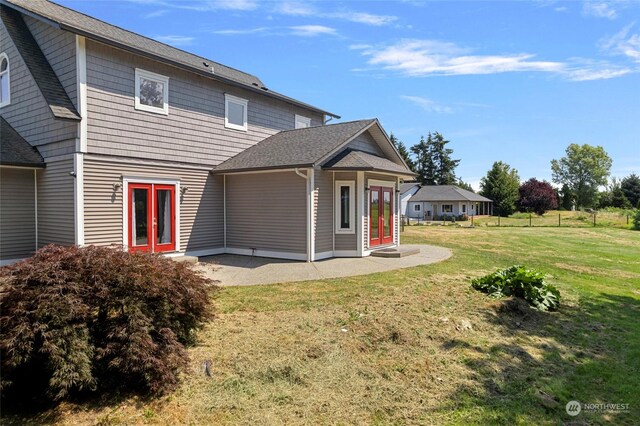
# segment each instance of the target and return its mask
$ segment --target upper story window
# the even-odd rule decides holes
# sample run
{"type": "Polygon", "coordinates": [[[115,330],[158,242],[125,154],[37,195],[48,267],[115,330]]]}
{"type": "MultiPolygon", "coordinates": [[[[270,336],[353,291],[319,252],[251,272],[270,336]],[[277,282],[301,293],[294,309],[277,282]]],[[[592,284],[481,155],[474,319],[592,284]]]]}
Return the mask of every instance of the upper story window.
{"type": "Polygon", "coordinates": [[[168,115],[168,102],[169,78],[164,76],[140,69],[135,69],[135,108],[141,110],[168,115]]]}
{"type": "Polygon", "coordinates": [[[297,129],[306,128],[311,126],[311,120],[310,118],[295,114],[295,129],[297,129]]]}
{"type": "Polygon", "coordinates": [[[354,224],[355,220],[355,182],[351,181],[335,181],[335,225],[336,233],[342,233],[351,234],[355,233],[355,228],[354,224]]]}
{"type": "Polygon", "coordinates": [[[247,116],[248,100],[240,98],[227,94],[225,94],[225,127],[238,130],[247,131],[247,116]]]}
{"type": "Polygon", "coordinates": [[[10,69],[8,56],[4,52],[0,54],[0,107],[10,104],[10,69]]]}

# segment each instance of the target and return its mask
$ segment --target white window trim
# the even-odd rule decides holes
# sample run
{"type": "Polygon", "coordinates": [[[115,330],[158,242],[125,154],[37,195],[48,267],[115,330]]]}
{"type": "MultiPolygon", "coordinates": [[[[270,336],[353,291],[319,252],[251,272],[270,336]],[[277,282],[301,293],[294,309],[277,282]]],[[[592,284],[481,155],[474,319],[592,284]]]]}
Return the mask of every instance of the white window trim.
{"type": "Polygon", "coordinates": [[[247,126],[248,118],[248,100],[233,96],[234,95],[225,94],[225,115],[224,119],[225,127],[236,130],[247,131],[248,125],[247,126]],[[228,122],[228,113],[229,109],[228,106],[230,102],[240,104],[244,107],[244,114],[243,119],[244,125],[242,126],[232,123],[228,122]]]}
{"type": "Polygon", "coordinates": [[[2,74],[6,73],[6,74],[8,81],[8,85],[7,100],[3,103],[0,98],[0,108],[4,107],[5,106],[10,105],[11,101],[11,66],[8,55],[4,52],[3,52],[1,53],[0,54],[0,61],[1,63],[2,59],[6,59],[7,63],[7,70],[3,73],[2,74]]]}
{"type": "Polygon", "coordinates": [[[168,110],[169,77],[161,75],[148,71],[136,68],[135,71],[135,109],[159,114],[168,115],[169,111],[168,110]],[[142,104],[140,102],[140,78],[156,81],[164,84],[163,103],[163,108],[160,108],[142,104]]]}
{"type": "Polygon", "coordinates": [[[335,207],[334,211],[335,221],[335,234],[355,234],[355,185],[355,181],[335,180],[335,207]],[[341,216],[340,211],[341,205],[340,188],[344,186],[349,187],[349,205],[350,219],[349,228],[340,228],[341,216]]]}
{"type": "Polygon", "coordinates": [[[311,127],[311,119],[307,117],[296,114],[295,115],[295,129],[298,129],[303,128],[305,127],[300,127],[299,128],[298,123],[302,123],[306,124],[306,127],[311,127]]]}
{"type": "Polygon", "coordinates": [[[414,212],[420,212],[421,210],[421,205],[419,204],[414,204],[414,212]]]}

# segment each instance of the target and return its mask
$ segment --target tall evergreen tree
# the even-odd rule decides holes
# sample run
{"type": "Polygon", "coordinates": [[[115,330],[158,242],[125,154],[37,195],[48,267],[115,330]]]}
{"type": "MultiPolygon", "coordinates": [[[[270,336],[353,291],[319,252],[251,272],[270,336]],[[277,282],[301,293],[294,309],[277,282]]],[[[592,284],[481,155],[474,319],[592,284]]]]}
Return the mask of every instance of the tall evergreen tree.
{"type": "Polygon", "coordinates": [[[564,210],[571,211],[573,207],[574,203],[574,197],[572,192],[570,188],[567,184],[564,184],[561,189],[560,192],[561,197],[559,198],[560,202],[560,205],[564,210]]]}
{"type": "Polygon", "coordinates": [[[480,194],[494,201],[494,213],[503,216],[508,216],[516,211],[516,204],[519,198],[519,193],[520,179],[517,170],[513,169],[507,164],[501,161],[498,161],[493,164],[492,169],[488,171],[487,175],[481,179],[481,189],[480,194]]]}
{"type": "Polygon", "coordinates": [[[407,165],[412,171],[415,171],[415,164],[410,155],[409,151],[403,142],[398,139],[392,132],[389,137],[391,141],[397,149],[400,154],[407,165]]]}
{"type": "Polygon", "coordinates": [[[462,178],[459,178],[456,184],[458,187],[469,191],[471,192],[475,192],[475,191],[472,186],[468,183],[462,180],[462,178]]]}
{"type": "Polygon", "coordinates": [[[622,179],[621,184],[621,188],[624,194],[631,204],[633,206],[637,206],[640,199],[640,177],[634,173],[622,179]]]}
{"type": "Polygon", "coordinates": [[[419,143],[411,147],[411,151],[415,154],[416,160],[416,167],[415,171],[419,174],[419,178],[422,183],[426,185],[452,185],[457,183],[457,179],[455,173],[455,169],[460,161],[452,159],[453,150],[445,146],[450,142],[437,132],[433,133],[429,132],[426,141],[422,135],[419,143]]]}

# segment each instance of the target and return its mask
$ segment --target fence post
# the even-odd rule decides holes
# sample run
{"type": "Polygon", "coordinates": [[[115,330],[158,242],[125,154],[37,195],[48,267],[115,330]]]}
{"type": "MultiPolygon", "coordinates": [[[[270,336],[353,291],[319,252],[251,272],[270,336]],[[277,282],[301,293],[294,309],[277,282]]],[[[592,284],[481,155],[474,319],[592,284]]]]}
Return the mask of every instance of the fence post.
{"type": "Polygon", "coordinates": [[[626,224],[629,225],[629,214],[627,214],[626,217],[626,224]]]}
{"type": "Polygon", "coordinates": [[[475,226],[474,225],[474,217],[472,214],[471,219],[471,227],[475,226]]]}
{"type": "Polygon", "coordinates": [[[500,227],[500,215],[498,215],[498,227],[500,227]]]}
{"type": "Polygon", "coordinates": [[[532,225],[532,215],[530,212],[529,223],[529,227],[533,226],[532,225]]]}
{"type": "Polygon", "coordinates": [[[596,213],[594,210],[593,219],[593,225],[595,228],[596,224],[596,213]]]}
{"type": "Polygon", "coordinates": [[[558,227],[561,227],[561,215],[559,212],[558,217],[558,227]]]}

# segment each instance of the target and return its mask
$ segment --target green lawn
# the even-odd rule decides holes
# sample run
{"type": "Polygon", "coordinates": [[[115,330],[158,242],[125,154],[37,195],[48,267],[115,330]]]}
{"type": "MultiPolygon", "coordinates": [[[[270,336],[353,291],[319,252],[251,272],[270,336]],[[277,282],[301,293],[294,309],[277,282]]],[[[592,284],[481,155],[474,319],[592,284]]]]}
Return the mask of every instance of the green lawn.
{"type": "Polygon", "coordinates": [[[453,258],[438,264],[360,277],[257,287],[226,288],[217,299],[220,316],[200,333],[200,344],[190,350],[193,368],[185,373],[183,384],[175,393],[152,400],[128,398],[81,405],[64,404],[33,419],[34,423],[99,424],[434,424],[560,424],[575,420],[584,424],[637,424],[640,410],[640,232],[605,228],[498,228],[408,227],[402,237],[405,243],[429,243],[452,248],[453,258]],[[469,279],[517,262],[544,271],[563,294],[559,312],[507,311],[505,305],[469,288],[469,279]],[[625,403],[631,408],[626,412],[582,413],[575,419],[566,414],[565,405],[570,399],[588,403],[625,403]],[[207,358],[213,361],[213,377],[203,375],[201,365],[207,358]]]}
{"type": "MultiPolygon", "coordinates": [[[[498,223],[498,216],[490,217],[482,217],[474,220],[474,224],[478,226],[492,226],[521,227],[533,226],[544,227],[556,227],[560,224],[561,227],[594,227],[594,214],[581,211],[549,211],[544,214],[539,216],[535,214],[523,213],[516,213],[507,217],[502,217],[498,223]]],[[[616,227],[626,229],[631,228],[635,211],[631,210],[605,211],[599,211],[595,213],[595,221],[596,227],[616,227]]],[[[469,226],[471,221],[462,223],[463,226],[469,226]]]]}

